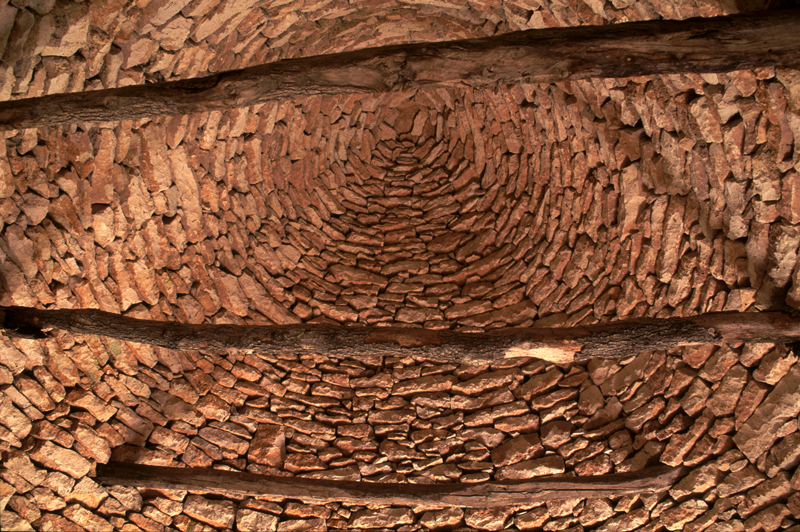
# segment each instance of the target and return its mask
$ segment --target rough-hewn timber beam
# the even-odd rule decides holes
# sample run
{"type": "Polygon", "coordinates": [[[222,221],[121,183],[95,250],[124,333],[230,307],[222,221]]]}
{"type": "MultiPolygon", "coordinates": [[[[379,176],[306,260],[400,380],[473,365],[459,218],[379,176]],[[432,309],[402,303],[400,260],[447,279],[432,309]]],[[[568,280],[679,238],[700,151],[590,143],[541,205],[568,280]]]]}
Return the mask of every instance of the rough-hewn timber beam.
{"type": "Polygon", "coordinates": [[[478,39],[390,46],[329,55],[279,61],[196,79],[19,100],[0,104],[0,131],[86,121],[113,121],[242,107],[265,101],[290,99],[319,94],[370,93],[407,89],[427,85],[469,84],[475,88],[522,81],[551,82],[592,77],[618,77],[683,72],[723,72],[772,65],[800,66],[800,9],[721,17],[678,21],[651,21],[526,31],[478,39]]]}
{"type": "Polygon", "coordinates": [[[800,342],[800,319],[781,312],[743,313],[715,313],[683,318],[659,319],[649,318],[570,328],[511,328],[482,333],[463,333],[446,330],[436,331],[417,328],[375,327],[343,327],[314,325],[260,326],[189,324],[135,319],[93,309],[71,310],[45,310],[22,307],[0,307],[0,327],[9,335],[43,336],[42,330],[53,328],[77,334],[94,334],[175,349],[190,349],[222,352],[233,348],[265,353],[322,354],[335,357],[382,356],[417,356],[466,364],[494,363],[507,358],[528,356],[563,364],[594,358],[623,358],[638,352],[709,343],[752,341],[775,342],[800,342]]]}
{"type": "Polygon", "coordinates": [[[538,502],[563,499],[615,497],[632,494],[662,492],[667,490],[682,476],[688,472],[687,468],[659,466],[624,474],[572,477],[557,476],[515,481],[501,481],[470,484],[449,483],[443,484],[414,484],[332,481],[292,477],[277,477],[211,469],[162,467],[113,462],[107,465],[98,464],[95,481],[106,486],[117,485],[141,488],[186,490],[197,493],[233,496],[255,496],[276,500],[294,499],[309,503],[336,502],[354,504],[391,504],[405,506],[481,508],[485,507],[534,505],[538,502]]]}

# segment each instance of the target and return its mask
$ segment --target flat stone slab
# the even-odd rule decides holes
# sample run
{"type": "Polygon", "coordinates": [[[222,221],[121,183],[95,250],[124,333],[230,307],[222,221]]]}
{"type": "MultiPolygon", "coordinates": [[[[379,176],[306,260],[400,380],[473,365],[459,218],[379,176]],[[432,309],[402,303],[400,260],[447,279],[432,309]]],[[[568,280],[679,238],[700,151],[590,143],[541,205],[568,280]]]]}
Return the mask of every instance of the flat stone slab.
{"type": "Polygon", "coordinates": [[[733,438],[734,442],[751,462],[755,463],[759,456],[768,450],[778,438],[777,434],[780,427],[789,420],[797,416],[800,411],[800,364],[793,367],[789,372],[777,385],[733,438]]]}

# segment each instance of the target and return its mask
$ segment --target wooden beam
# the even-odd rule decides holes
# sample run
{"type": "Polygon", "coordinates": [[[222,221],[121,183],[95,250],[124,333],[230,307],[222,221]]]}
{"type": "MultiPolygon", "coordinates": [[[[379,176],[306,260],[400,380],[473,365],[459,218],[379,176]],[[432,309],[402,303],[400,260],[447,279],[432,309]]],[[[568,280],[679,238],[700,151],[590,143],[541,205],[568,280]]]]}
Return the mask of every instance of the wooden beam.
{"type": "Polygon", "coordinates": [[[405,506],[482,508],[504,506],[524,506],[550,500],[615,497],[633,494],[662,492],[668,490],[689,469],[658,466],[631,473],[578,477],[554,476],[523,480],[489,482],[470,484],[452,483],[424,484],[335,481],[295,477],[278,477],[212,469],[174,468],[113,462],[106,465],[98,464],[94,480],[105,487],[115,485],[154,489],[186,490],[195,493],[240,497],[251,496],[279,501],[289,499],[316,504],[335,502],[351,504],[387,504],[405,506]]]}
{"type": "Polygon", "coordinates": [[[723,72],[767,66],[800,66],[800,9],[668,22],[663,20],[525,31],[477,39],[389,46],[328,55],[286,60],[194,79],[87,92],[63,94],[0,103],[0,131],[88,121],[114,121],[228,109],[273,100],[291,100],[312,95],[397,91],[430,85],[486,87],[523,81],[553,82],[594,77],[620,77],[685,72],[723,72]]]}
{"type": "Polygon", "coordinates": [[[462,333],[453,331],[392,327],[348,327],[313,325],[265,326],[190,324],[136,319],[92,309],[46,310],[23,307],[0,307],[0,324],[7,334],[44,337],[44,330],[55,328],[75,334],[92,334],[175,349],[223,351],[237,349],[274,354],[322,354],[334,357],[383,356],[416,356],[464,364],[486,364],[516,357],[534,357],[562,365],[593,358],[623,358],[642,351],[665,350],[678,346],[741,341],[784,342],[800,342],[800,319],[781,312],[741,313],[715,313],[683,318],[660,319],[648,318],[569,328],[510,328],[481,333],[462,333]]]}

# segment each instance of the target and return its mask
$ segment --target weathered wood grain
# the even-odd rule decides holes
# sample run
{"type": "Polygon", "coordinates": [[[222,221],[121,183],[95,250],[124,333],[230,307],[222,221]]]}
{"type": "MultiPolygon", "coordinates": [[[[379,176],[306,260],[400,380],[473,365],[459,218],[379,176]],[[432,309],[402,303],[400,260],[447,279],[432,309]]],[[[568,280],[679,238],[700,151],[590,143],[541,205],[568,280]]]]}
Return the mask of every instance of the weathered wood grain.
{"type": "Polygon", "coordinates": [[[389,46],[322,56],[285,60],[195,79],[86,92],[54,95],[0,103],[0,131],[86,121],[112,121],[243,107],[266,101],[291,99],[320,94],[371,93],[408,89],[428,85],[468,85],[482,87],[526,81],[551,82],[594,77],[620,77],[681,72],[723,72],[767,66],[800,66],[800,9],[676,21],[658,20],[607,25],[533,30],[477,39],[389,46]]]}
{"type": "Polygon", "coordinates": [[[416,356],[465,364],[485,364],[516,357],[533,357],[555,363],[566,364],[592,358],[623,358],[639,352],[710,343],[750,341],[773,342],[800,342],[800,319],[781,312],[743,313],[715,313],[683,318],[658,319],[646,318],[589,326],[565,328],[510,328],[481,333],[462,333],[454,331],[391,327],[344,327],[313,325],[267,326],[188,324],[136,319],[93,309],[49,310],[21,307],[0,307],[0,323],[7,334],[24,334],[34,338],[44,330],[54,328],[77,334],[93,334],[168,348],[221,351],[240,349],[273,354],[323,354],[334,357],[385,356],[416,356]]]}
{"type": "Polygon", "coordinates": [[[279,477],[210,469],[190,468],[174,468],[113,462],[106,465],[98,464],[95,481],[104,486],[116,485],[140,488],[187,490],[196,493],[230,496],[254,496],[275,500],[294,499],[309,503],[321,504],[335,501],[347,504],[389,504],[401,506],[451,507],[481,508],[503,506],[524,506],[550,500],[614,497],[632,494],[662,492],[668,490],[689,469],[657,466],[630,473],[581,477],[552,476],[526,480],[500,481],[470,484],[450,483],[432,484],[380,483],[337,481],[292,477],[279,477]]]}

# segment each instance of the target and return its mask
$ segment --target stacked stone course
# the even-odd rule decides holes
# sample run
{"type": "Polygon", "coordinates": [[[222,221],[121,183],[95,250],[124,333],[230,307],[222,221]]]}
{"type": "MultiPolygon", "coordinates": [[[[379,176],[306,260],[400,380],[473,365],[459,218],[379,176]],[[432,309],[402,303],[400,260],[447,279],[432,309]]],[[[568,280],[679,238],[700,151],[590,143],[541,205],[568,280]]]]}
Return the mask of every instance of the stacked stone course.
{"type": "MultiPolygon", "coordinates": [[[[187,116],[9,132],[0,146],[0,273],[3,279],[2,305],[100,309],[135,317],[191,323],[393,325],[478,331],[495,328],[589,324],[643,316],[669,317],[716,311],[800,307],[798,201],[800,79],[794,70],[764,69],[723,74],[677,75],[474,89],[464,86],[379,95],[321,97],[187,116]]],[[[529,359],[478,368],[411,358],[348,359],[175,351],[101,338],[57,333],[45,341],[0,338],[0,501],[4,529],[71,530],[315,530],[338,529],[452,530],[749,531],[789,529],[800,516],[798,430],[800,369],[793,349],[769,344],[730,345],[636,354],[624,360],[560,367],[529,359]],[[96,464],[112,460],[179,467],[205,467],[319,479],[421,483],[521,479],[560,473],[584,476],[631,471],[660,463],[692,466],[693,472],[666,494],[551,502],[521,509],[387,508],[227,498],[99,486],[90,479],[96,464]]],[[[0,97],[8,99],[196,76],[277,59],[403,42],[473,37],[527,28],[722,14],[728,7],[707,2],[509,2],[287,3],[153,0],[135,3],[12,2],[0,6],[0,97]]]]}

